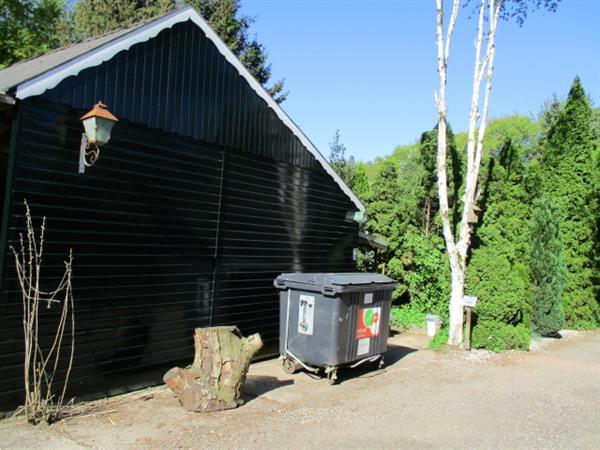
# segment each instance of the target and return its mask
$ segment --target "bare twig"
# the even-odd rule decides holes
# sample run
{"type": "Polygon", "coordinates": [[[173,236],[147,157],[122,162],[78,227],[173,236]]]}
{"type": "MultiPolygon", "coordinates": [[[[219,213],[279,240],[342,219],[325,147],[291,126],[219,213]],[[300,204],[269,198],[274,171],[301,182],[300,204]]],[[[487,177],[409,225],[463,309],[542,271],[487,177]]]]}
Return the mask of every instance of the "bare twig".
{"type": "Polygon", "coordinates": [[[11,247],[14,256],[18,282],[22,292],[24,344],[24,372],[25,404],[15,414],[23,412],[29,422],[36,423],[42,420],[52,422],[60,419],[63,413],[64,399],[74,357],[75,335],[74,306],[71,283],[73,256],[70,250],[68,260],[64,262],[65,269],[63,276],[56,289],[49,291],[42,290],[40,286],[42,269],[44,240],[46,227],[46,217],[42,221],[38,238],[36,234],[29,206],[25,200],[27,234],[25,239],[21,233],[19,240],[20,248],[18,252],[11,247]],[[54,305],[61,305],[61,311],[51,345],[47,348],[40,344],[39,325],[39,308],[44,302],[48,310],[54,305]],[[60,396],[56,398],[52,388],[58,371],[64,335],[67,328],[67,322],[70,322],[70,352],[62,390],[60,396]]]}

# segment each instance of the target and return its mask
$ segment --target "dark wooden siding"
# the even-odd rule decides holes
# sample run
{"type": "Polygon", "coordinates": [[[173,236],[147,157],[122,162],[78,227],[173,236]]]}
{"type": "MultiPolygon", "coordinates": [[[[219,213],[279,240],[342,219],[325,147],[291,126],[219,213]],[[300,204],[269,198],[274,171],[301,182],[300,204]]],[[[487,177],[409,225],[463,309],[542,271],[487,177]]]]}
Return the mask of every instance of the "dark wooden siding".
{"type": "Polygon", "coordinates": [[[258,331],[275,352],[279,330],[272,325],[279,323],[279,294],[273,287],[273,279],[282,272],[341,271],[352,271],[354,267],[351,255],[357,239],[357,223],[345,220],[346,213],[353,208],[351,203],[324,171],[310,171],[281,162],[261,160],[236,153],[227,153],[225,164],[224,198],[221,239],[219,245],[218,296],[215,300],[214,311],[215,323],[234,323],[246,330],[258,331]]]}
{"type": "MultiPolygon", "coordinates": [[[[171,366],[188,362],[192,356],[192,330],[199,325],[237,324],[244,333],[260,332],[267,344],[267,351],[275,351],[278,337],[278,302],[272,283],[277,274],[288,271],[346,271],[352,269],[351,253],[356,241],[357,224],[345,220],[346,212],[354,209],[350,201],[319,165],[310,169],[217,146],[121,120],[115,128],[111,142],[102,149],[100,160],[82,176],[77,173],[78,154],[81,126],[78,118],[84,111],[33,98],[21,103],[8,227],[8,239],[0,305],[0,407],[10,407],[21,400],[22,350],[21,305],[8,245],[15,245],[23,228],[23,198],[28,199],[38,225],[42,216],[47,216],[44,281],[47,288],[58,280],[64,256],[72,246],[74,254],[74,291],[76,318],[76,355],[71,394],[117,392],[160,381],[163,371],[171,366]]],[[[55,315],[44,310],[42,333],[46,344],[55,315]]]]}
{"type": "MultiPolygon", "coordinates": [[[[192,327],[208,324],[215,245],[220,172],[222,152],[202,146],[192,141],[121,123],[109,146],[104,149],[99,163],[83,175],[77,174],[77,157],[81,128],[78,118],[80,111],[28,102],[22,103],[7,245],[17,245],[18,233],[23,231],[24,197],[30,203],[37,225],[43,216],[47,216],[44,274],[46,288],[58,281],[64,257],[72,246],[74,254],[74,295],[76,299],[77,357],[74,384],[105,386],[101,379],[107,375],[123,374],[180,359],[189,354],[189,338],[192,327]]],[[[20,388],[22,350],[21,309],[12,259],[7,255],[0,318],[0,381],[3,394],[20,388]]],[[[43,310],[50,324],[53,314],[43,310]]],[[[43,328],[45,336],[50,328],[43,328]]]]}
{"type": "Polygon", "coordinates": [[[84,70],[76,76],[69,77],[43,95],[52,103],[69,105],[82,110],[90,109],[98,100],[105,102],[116,116],[133,122],[203,141],[307,168],[315,168],[319,164],[261,97],[255,92],[196,25],[189,21],[163,31],[150,41],[132,46],[129,50],[120,52],[107,62],[84,70]]]}
{"type": "MultiPolygon", "coordinates": [[[[278,300],[272,281],[279,273],[290,271],[345,271],[353,269],[351,254],[357,238],[357,224],[344,218],[357,208],[310,153],[195,25],[190,22],[179,24],[105,62],[66,79],[41,96],[20,102],[14,158],[14,180],[9,189],[6,243],[0,299],[0,409],[13,406],[22,399],[22,313],[9,246],[14,245],[23,229],[23,198],[28,200],[38,225],[42,216],[48,217],[43,284],[48,288],[61,276],[62,260],[72,246],[74,254],[74,291],[76,318],[76,355],[70,394],[117,392],[159,382],[166,368],[188,362],[192,356],[192,329],[197,326],[237,324],[245,334],[260,332],[266,342],[266,353],[276,351],[278,336],[278,300]],[[77,173],[81,126],[79,117],[100,99],[120,118],[109,144],[103,147],[100,160],[82,176],[77,173]]],[[[55,315],[44,310],[42,334],[46,346],[55,315]]]]}

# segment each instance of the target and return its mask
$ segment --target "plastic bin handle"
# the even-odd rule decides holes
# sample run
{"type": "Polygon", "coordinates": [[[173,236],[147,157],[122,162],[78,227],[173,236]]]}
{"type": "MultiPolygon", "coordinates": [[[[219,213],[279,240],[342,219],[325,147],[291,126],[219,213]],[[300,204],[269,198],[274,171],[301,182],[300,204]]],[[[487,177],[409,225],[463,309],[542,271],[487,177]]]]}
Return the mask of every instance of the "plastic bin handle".
{"type": "Polygon", "coordinates": [[[322,288],[322,293],[326,295],[330,295],[335,294],[335,290],[333,287],[324,285],[322,288]]]}

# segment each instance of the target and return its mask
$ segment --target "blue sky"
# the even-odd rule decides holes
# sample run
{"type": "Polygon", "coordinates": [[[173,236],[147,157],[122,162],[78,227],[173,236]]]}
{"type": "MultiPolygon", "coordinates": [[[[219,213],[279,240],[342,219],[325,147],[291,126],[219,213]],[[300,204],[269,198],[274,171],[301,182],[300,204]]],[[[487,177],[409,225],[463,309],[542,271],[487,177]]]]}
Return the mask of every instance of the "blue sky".
{"type": "MultiPolygon", "coordinates": [[[[421,132],[435,125],[436,112],[433,102],[433,92],[437,85],[435,34],[435,0],[242,0],[242,12],[256,19],[250,30],[267,49],[272,66],[273,79],[285,78],[290,95],[283,108],[326,156],[329,151],[329,144],[337,128],[349,153],[361,160],[368,160],[391,153],[395,146],[414,142],[421,132]]],[[[554,94],[564,97],[574,77],[577,73],[596,104],[600,107],[600,0],[563,0],[554,14],[540,11],[532,13],[522,28],[511,22],[502,22],[498,30],[496,63],[491,104],[491,117],[516,113],[535,115],[544,101],[554,94]]],[[[474,22],[465,8],[460,11],[449,67],[448,97],[450,121],[456,132],[466,129],[472,79],[474,22]]]]}

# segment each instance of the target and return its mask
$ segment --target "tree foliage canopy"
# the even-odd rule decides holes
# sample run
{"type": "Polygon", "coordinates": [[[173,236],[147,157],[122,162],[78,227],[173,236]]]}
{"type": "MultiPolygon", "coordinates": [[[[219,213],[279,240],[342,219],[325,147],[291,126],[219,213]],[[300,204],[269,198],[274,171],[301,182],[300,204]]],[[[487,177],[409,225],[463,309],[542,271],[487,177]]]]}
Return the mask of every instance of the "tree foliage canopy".
{"type": "MultiPolygon", "coordinates": [[[[510,340],[516,331],[508,329],[524,323],[528,328],[530,321],[529,297],[530,293],[525,257],[527,251],[528,239],[526,231],[531,198],[524,184],[526,168],[523,162],[525,150],[522,139],[515,143],[509,138],[497,149],[492,149],[488,157],[485,174],[481,188],[481,210],[476,228],[469,267],[467,292],[480,298],[475,308],[477,322],[474,328],[475,336],[478,328],[495,329],[494,323],[504,323],[503,336],[510,340]]],[[[495,345],[504,349],[513,348],[513,341],[503,343],[498,336],[495,345]]],[[[474,341],[473,345],[477,347],[486,341],[474,341]]]]}
{"type": "Polygon", "coordinates": [[[563,301],[563,308],[567,325],[573,327],[585,327],[596,326],[600,321],[596,287],[594,281],[597,277],[597,267],[594,256],[598,210],[598,194],[596,183],[598,175],[595,158],[597,152],[598,144],[592,125],[592,111],[580,81],[577,77],[572,85],[565,105],[547,134],[542,148],[540,165],[541,169],[542,190],[550,198],[556,202],[559,210],[560,224],[565,250],[565,259],[567,267],[567,283],[563,301]]]}
{"type": "MultiPolygon", "coordinates": [[[[466,292],[479,298],[474,314],[473,346],[499,351],[514,348],[527,349],[532,332],[549,335],[562,327],[562,310],[568,326],[579,328],[597,326],[600,276],[600,152],[594,119],[600,111],[591,108],[580,81],[576,78],[566,101],[555,98],[544,105],[537,120],[525,116],[515,115],[491,120],[486,134],[478,201],[480,207],[471,248],[466,292]]],[[[384,251],[365,251],[359,259],[359,269],[371,271],[384,271],[401,282],[393,295],[398,305],[406,304],[411,313],[435,313],[447,318],[449,270],[438,218],[435,161],[436,129],[422,134],[418,144],[397,147],[390,156],[356,166],[353,179],[363,178],[359,194],[367,206],[367,221],[364,230],[387,241],[390,247],[384,251]]],[[[449,130],[448,179],[451,211],[462,208],[457,193],[464,182],[466,133],[454,134],[449,130]]]]}
{"type": "Polygon", "coordinates": [[[58,47],[67,42],[67,28],[64,15],[64,0],[0,0],[0,69],[21,60],[33,57],[50,50],[58,47]]]}
{"type": "Polygon", "coordinates": [[[336,130],[332,142],[329,143],[330,154],[329,155],[329,161],[332,168],[333,168],[348,187],[353,188],[356,168],[354,157],[346,155],[346,147],[341,141],[339,130],[336,130]]]}

